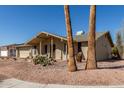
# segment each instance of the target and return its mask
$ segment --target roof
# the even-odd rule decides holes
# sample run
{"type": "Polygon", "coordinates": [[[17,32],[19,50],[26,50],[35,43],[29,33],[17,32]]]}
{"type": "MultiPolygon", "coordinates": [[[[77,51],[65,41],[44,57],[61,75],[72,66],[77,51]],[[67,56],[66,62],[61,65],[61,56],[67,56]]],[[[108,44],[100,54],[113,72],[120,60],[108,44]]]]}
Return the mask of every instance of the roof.
{"type": "MultiPolygon", "coordinates": [[[[0,47],[11,47],[11,46],[18,46],[23,44],[9,44],[9,45],[3,45],[3,46],[0,46],[0,47]]],[[[24,43],[23,43],[24,44],[24,43]]]]}
{"type": "Polygon", "coordinates": [[[38,33],[37,35],[30,40],[25,43],[26,44],[31,44],[29,43],[34,41],[32,40],[36,40],[36,41],[40,39],[38,38],[42,38],[53,37],[58,38],[63,40],[67,40],[67,38],[63,36],[58,35],[47,32],[43,32],[45,31],[38,33]],[[43,35],[44,35],[44,36],[43,37],[43,35]]]}
{"type": "Polygon", "coordinates": [[[17,47],[27,47],[32,46],[24,43],[21,44],[19,44],[15,47],[19,48],[17,47]]]}
{"type": "MultiPolygon", "coordinates": [[[[74,36],[74,40],[78,42],[87,41],[88,41],[88,33],[82,35],[78,35],[74,36]]],[[[96,40],[100,37],[106,33],[107,32],[96,32],[96,40]]]]}
{"type": "MultiPolygon", "coordinates": [[[[63,36],[58,35],[51,33],[45,32],[41,32],[39,33],[34,37],[30,40],[25,43],[25,45],[31,44],[29,43],[31,42],[38,41],[40,37],[41,38],[53,37],[58,38],[63,40],[67,40],[67,38],[63,36]]],[[[88,33],[87,33],[83,35],[78,35],[74,36],[74,39],[73,40],[77,42],[81,42],[88,41],[88,33]]],[[[96,32],[96,40],[100,37],[104,35],[107,35],[110,42],[113,47],[113,44],[110,33],[108,31],[106,32],[96,32]]]]}
{"type": "MultiPolygon", "coordinates": [[[[96,40],[102,36],[104,36],[105,35],[108,39],[112,47],[114,46],[111,36],[109,32],[109,31],[105,32],[96,32],[96,40]]],[[[88,41],[88,33],[85,33],[87,34],[75,36],[74,39],[75,41],[80,42],[84,42],[88,41]]]]}
{"type": "Polygon", "coordinates": [[[10,49],[15,48],[18,46],[23,45],[21,44],[10,44],[8,45],[0,46],[0,50],[6,50],[10,49]]]}

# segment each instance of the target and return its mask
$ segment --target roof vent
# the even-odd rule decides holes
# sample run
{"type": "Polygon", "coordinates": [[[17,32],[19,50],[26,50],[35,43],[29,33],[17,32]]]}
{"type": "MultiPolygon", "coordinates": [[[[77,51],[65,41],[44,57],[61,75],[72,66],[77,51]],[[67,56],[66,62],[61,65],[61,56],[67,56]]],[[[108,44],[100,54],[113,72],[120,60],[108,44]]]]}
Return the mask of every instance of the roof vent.
{"type": "Polygon", "coordinates": [[[85,32],[81,30],[82,31],[78,31],[77,30],[76,35],[83,35],[85,32]]]}

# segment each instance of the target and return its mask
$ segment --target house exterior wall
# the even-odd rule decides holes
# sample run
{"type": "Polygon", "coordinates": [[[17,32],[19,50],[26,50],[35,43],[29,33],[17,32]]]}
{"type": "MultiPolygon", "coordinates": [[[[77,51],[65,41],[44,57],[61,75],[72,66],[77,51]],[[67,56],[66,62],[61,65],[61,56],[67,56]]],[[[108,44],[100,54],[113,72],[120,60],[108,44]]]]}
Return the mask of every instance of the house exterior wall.
{"type": "Polygon", "coordinates": [[[82,42],[81,47],[83,54],[83,55],[86,61],[87,57],[87,53],[88,47],[88,42],[82,42]]]}
{"type": "Polygon", "coordinates": [[[66,51],[65,50],[64,52],[64,47],[68,46],[67,45],[65,41],[57,40],[55,41],[56,47],[56,59],[59,59],[66,60],[66,55],[67,57],[66,53],[67,53],[67,49],[65,49],[66,51]],[[64,45],[64,44],[65,44],[66,45],[64,45]]]}
{"type": "MultiPolygon", "coordinates": [[[[53,44],[54,44],[56,48],[55,51],[55,59],[59,59],[66,60],[66,54],[67,50],[67,48],[65,53],[64,50],[64,49],[66,42],[62,40],[54,38],[53,40],[53,44]]],[[[42,44],[42,55],[46,55],[45,52],[45,45],[47,45],[47,54],[49,58],[50,56],[50,47],[51,43],[49,38],[48,40],[43,41],[42,44]]],[[[39,50],[39,47],[38,48],[39,50]]]]}
{"type": "Polygon", "coordinates": [[[32,52],[32,49],[31,51],[32,47],[21,47],[17,48],[17,52],[16,50],[17,54],[16,52],[17,57],[23,58],[27,58],[27,57],[31,56],[32,52]]]}
{"type": "Polygon", "coordinates": [[[98,39],[96,42],[97,42],[96,45],[96,59],[99,60],[104,60],[112,58],[111,57],[111,46],[108,40],[108,37],[107,39],[104,35],[99,38],[98,39]]]}
{"type": "Polygon", "coordinates": [[[0,53],[1,55],[0,56],[3,57],[7,57],[8,55],[8,50],[6,46],[0,48],[0,53]]]}
{"type": "Polygon", "coordinates": [[[8,45],[6,46],[1,46],[0,49],[0,56],[3,57],[16,57],[16,45],[8,45]]]}
{"type": "Polygon", "coordinates": [[[1,57],[7,57],[8,55],[8,51],[6,50],[2,50],[0,54],[1,54],[1,57]]]}
{"type": "Polygon", "coordinates": [[[122,49],[121,48],[119,52],[119,50],[118,46],[117,46],[119,54],[121,59],[124,59],[124,46],[123,44],[122,49]],[[122,53],[123,54],[120,53],[121,51],[122,53]]]}
{"type": "MultiPolygon", "coordinates": [[[[26,58],[30,56],[31,55],[34,57],[35,56],[39,54],[40,54],[40,44],[35,44],[37,45],[32,46],[33,47],[26,47],[28,46],[24,47],[19,47],[17,48],[17,52],[16,53],[17,57],[24,58],[26,58]],[[36,50],[34,50],[34,47],[35,46],[36,48],[36,50]],[[34,54],[34,51],[37,53],[34,54]]],[[[55,53],[55,59],[59,59],[66,60],[67,54],[67,46],[66,48],[66,51],[63,50],[65,50],[64,47],[68,45],[66,45],[66,41],[65,41],[58,39],[54,38],[53,40],[53,44],[56,46],[55,53]]],[[[48,55],[46,56],[50,57],[50,47],[51,43],[49,38],[48,40],[42,41],[41,54],[42,55],[48,55]],[[47,45],[47,53],[45,53],[45,45],[47,45]]]]}
{"type": "Polygon", "coordinates": [[[13,46],[8,46],[8,56],[11,57],[16,57],[16,45],[11,45],[13,46]]]}
{"type": "MultiPolygon", "coordinates": [[[[102,36],[96,40],[96,59],[97,61],[110,59],[111,57],[111,46],[108,40],[108,37],[107,39],[104,35],[102,36]]],[[[85,60],[87,60],[87,56],[88,46],[88,42],[82,42],[81,46],[83,46],[81,48],[84,56],[85,58],[85,60]]]]}

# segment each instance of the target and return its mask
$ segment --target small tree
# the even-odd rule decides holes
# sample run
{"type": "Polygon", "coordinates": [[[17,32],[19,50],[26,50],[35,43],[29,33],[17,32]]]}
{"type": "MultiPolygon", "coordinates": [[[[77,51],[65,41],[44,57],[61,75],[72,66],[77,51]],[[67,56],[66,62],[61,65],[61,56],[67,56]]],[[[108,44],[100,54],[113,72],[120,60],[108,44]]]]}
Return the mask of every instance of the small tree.
{"type": "Polygon", "coordinates": [[[118,50],[116,46],[115,46],[113,47],[112,48],[112,52],[111,50],[112,57],[113,59],[117,59],[121,57],[120,56],[118,50]]]}
{"type": "Polygon", "coordinates": [[[123,50],[122,39],[121,32],[117,32],[116,37],[116,43],[119,53],[119,54],[121,58],[123,54],[123,50]]]}

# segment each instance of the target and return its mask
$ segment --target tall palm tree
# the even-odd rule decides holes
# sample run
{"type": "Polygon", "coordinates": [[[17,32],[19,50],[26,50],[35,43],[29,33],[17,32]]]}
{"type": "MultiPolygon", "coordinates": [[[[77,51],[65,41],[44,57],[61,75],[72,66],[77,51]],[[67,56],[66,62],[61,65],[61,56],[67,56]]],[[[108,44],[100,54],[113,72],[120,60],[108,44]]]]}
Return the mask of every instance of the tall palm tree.
{"type": "Polygon", "coordinates": [[[71,72],[78,70],[77,69],[75,58],[74,53],[74,46],[73,42],[72,31],[71,24],[70,15],[69,6],[67,5],[64,6],[65,18],[66,24],[66,28],[67,32],[66,30],[67,34],[67,38],[68,52],[68,70],[71,72]]]}
{"type": "Polygon", "coordinates": [[[96,26],[95,28],[96,24],[96,5],[92,5],[91,7],[90,5],[90,13],[89,26],[88,42],[88,49],[87,58],[86,69],[96,69],[97,67],[96,58],[95,45],[95,30],[96,26]]]}

